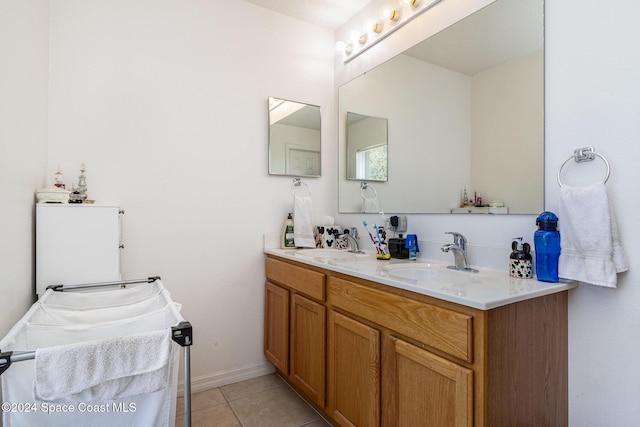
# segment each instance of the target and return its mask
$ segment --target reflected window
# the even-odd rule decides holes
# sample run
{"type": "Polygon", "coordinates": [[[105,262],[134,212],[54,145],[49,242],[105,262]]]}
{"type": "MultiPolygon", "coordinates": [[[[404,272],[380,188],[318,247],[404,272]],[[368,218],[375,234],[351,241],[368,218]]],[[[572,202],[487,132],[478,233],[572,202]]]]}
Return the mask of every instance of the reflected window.
{"type": "Polygon", "coordinates": [[[347,179],[375,181],[387,181],[387,174],[388,160],[387,156],[388,138],[388,119],[347,112],[347,127],[346,131],[347,137],[347,179]]]}
{"type": "Polygon", "coordinates": [[[368,180],[385,181],[387,180],[387,145],[379,145],[358,150],[356,153],[356,179],[368,180]]]}

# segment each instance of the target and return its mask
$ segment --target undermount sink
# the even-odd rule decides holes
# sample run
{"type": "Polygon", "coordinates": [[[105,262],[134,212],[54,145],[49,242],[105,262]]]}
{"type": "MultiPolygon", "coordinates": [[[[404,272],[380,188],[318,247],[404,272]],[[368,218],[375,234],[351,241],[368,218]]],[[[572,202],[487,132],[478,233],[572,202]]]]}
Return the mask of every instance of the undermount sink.
{"type": "Polygon", "coordinates": [[[412,280],[418,282],[428,282],[452,284],[460,285],[465,284],[480,283],[487,276],[481,272],[475,272],[461,271],[447,268],[448,264],[442,263],[405,263],[386,266],[389,275],[401,279],[412,280]]]}
{"type": "Polygon", "coordinates": [[[301,256],[311,258],[317,260],[323,261],[340,260],[354,260],[362,257],[366,257],[370,254],[364,253],[360,253],[348,252],[347,250],[329,249],[301,249],[293,251],[294,256],[301,256]]]}

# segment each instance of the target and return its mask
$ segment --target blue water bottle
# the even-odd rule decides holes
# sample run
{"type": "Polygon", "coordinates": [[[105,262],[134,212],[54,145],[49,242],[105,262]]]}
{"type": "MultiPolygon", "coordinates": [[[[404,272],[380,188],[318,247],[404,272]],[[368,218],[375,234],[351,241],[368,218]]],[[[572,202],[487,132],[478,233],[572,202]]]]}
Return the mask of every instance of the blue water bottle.
{"type": "Polygon", "coordinates": [[[558,269],[558,262],[561,250],[560,245],[560,234],[557,228],[558,217],[552,212],[543,212],[538,217],[536,221],[537,229],[534,234],[534,241],[536,261],[535,267],[537,280],[548,282],[559,282],[558,269]]]}

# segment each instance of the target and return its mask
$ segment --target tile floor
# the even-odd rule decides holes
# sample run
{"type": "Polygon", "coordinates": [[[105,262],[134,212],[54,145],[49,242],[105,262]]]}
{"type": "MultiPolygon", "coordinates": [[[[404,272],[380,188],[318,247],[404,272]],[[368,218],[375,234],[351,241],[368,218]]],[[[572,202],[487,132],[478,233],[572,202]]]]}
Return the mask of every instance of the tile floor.
{"type": "MultiPolygon", "coordinates": [[[[276,374],[272,374],[252,379],[193,394],[191,400],[191,419],[193,427],[212,427],[231,426],[254,427],[326,427],[331,426],[326,421],[276,374]]],[[[183,399],[179,397],[177,405],[176,427],[184,427],[183,410],[183,399]]]]}

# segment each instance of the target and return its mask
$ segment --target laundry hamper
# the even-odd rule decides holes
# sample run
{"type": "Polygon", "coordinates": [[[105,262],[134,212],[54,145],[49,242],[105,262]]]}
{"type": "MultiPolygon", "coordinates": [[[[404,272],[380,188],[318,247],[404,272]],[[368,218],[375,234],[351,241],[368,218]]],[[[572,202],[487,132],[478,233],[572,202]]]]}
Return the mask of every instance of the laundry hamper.
{"type": "Polygon", "coordinates": [[[184,353],[185,410],[184,425],[190,426],[190,373],[189,350],[192,343],[192,327],[180,315],[180,305],[174,302],[158,276],[142,280],[50,287],[0,342],[0,371],[2,383],[2,418],[4,427],[25,426],[171,426],[175,425],[179,359],[181,346],[184,353]],[[136,363],[142,366],[159,366],[150,372],[126,371],[136,363]],[[58,370],[60,366],[71,366],[70,371],[58,370]],[[105,381],[99,384],[92,382],[103,377],[105,381]],[[85,389],[83,374],[89,378],[85,389]],[[67,395],[66,384],[73,388],[67,395]],[[147,349],[158,350],[148,355],[147,349]]]}

